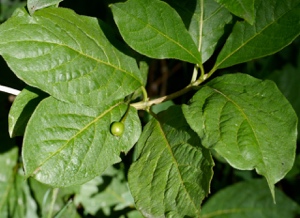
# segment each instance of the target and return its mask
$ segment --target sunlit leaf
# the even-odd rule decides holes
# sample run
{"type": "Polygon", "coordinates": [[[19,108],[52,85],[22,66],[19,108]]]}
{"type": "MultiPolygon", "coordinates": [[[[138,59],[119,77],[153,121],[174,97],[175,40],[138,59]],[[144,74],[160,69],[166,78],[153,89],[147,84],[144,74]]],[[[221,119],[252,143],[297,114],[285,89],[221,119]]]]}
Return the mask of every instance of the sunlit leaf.
{"type": "Polygon", "coordinates": [[[299,205],[276,188],[275,190],[276,194],[276,199],[277,203],[275,205],[270,195],[266,182],[262,180],[251,180],[246,182],[242,182],[228,187],[218,192],[214,195],[203,205],[202,214],[202,218],[263,218],[270,218],[297,217],[300,213],[300,209],[299,205]]]}
{"type": "Polygon", "coordinates": [[[300,24],[299,26],[300,18],[299,16],[300,12],[300,0],[283,1],[265,0],[256,0],[255,4],[256,22],[252,25],[246,22],[237,22],[233,29],[233,30],[226,42],[218,57],[214,68],[218,68],[218,69],[227,67],[254,59],[273,54],[291,43],[300,33],[300,24]]]}
{"type": "MultiPolygon", "coordinates": [[[[298,118],[300,117],[300,104],[299,97],[300,89],[299,85],[300,77],[300,66],[296,67],[294,67],[291,65],[286,65],[285,67],[272,73],[267,75],[267,78],[273,80],[281,91],[289,101],[293,107],[297,114],[298,118]]],[[[298,139],[300,136],[299,132],[300,130],[300,122],[298,122],[298,139]]]]}
{"type": "Polygon", "coordinates": [[[69,9],[59,8],[47,8],[36,12],[31,17],[26,11],[19,9],[12,18],[0,26],[0,53],[16,75],[31,86],[36,87],[50,94],[56,98],[65,101],[96,106],[100,104],[110,103],[117,99],[121,99],[130,94],[143,85],[144,79],[138,68],[135,60],[115,48],[111,43],[119,44],[113,36],[108,40],[101,28],[101,22],[94,18],[83,16],[79,16],[69,9]]]}
{"type": "Polygon", "coordinates": [[[231,21],[232,17],[228,10],[214,1],[208,0],[191,0],[187,1],[177,0],[166,0],[166,2],[172,6],[180,15],[185,25],[193,39],[198,48],[201,53],[201,57],[203,63],[209,59],[215,50],[217,45],[220,41],[221,36],[225,33],[225,25],[231,21]]]}
{"type": "Polygon", "coordinates": [[[232,74],[216,78],[199,90],[192,99],[189,105],[183,106],[184,114],[192,129],[198,133],[204,146],[207,148],[213,149],[224,158],[234,167],[238,169],[247,170],[255,169],[260,174],[266,177],[272,193],[274,197],[274,184],[284,177],[292,167],[294,161],[297,135],[297,117],[292,107],[276,86],[274,82],[256,79],[248,75],[240,74],[232,74]]]}
{"type": "Polygon", "coordinates": [[[23,89],[21,93],[17,96],[12,105],[9,114],[9,133],[11,137],[19,136],[23,136],[28,121],[34,110],[41,100],[47,96],[45,93],[37,89],[30,87],[26,87],[28,88],[23,89]]]}
{"type": "Polygon", "coordinates": [[[24,163],[25,172],[27,176],[32,176],[41,182],[54,186],[62,187],[81,184],[94,178],[102,173],[108,166],[121,161],[119,156],[121,152],[128,152],[138,139],[141,131],[140,121],[134,108],[129,108],[125,123],[125,129],[123,135],[119,137],[113,136],[110,132],[110,127],[113,122],[121,120],[127,110],[127,105],[121,102],[117,102],[110,105],[103,105],[97,108],[62,102],[50,97],[40,103],[28,123],[24,138],[22,154],[24,163]]]}
{"type": "Polygon", "coordinates": [[[30,13],[31,14],[32,14],[37,10],[54,5],[56,5],[60,2],[64,0],[28,0],[27,2],[27,6],[28,10],[30,13]]]}
{"type": "Polygon", "coordinates": [[[214,0],[224,6],[231,12],[237,16],[238,16],[245,19],[246,21],[252,25],[253,25],[255,18],[254,8],[254,4],[255,0],[238,1],[234,0],[214,0]]]}
{"type": "Polygon", "coordinates": [[[139,157],[137,161],[132,165],[129,171],[129,184],[131,192],[135,200],[137,209],[146,217],[200,217],[200,205],[205,196],[209,193],[213,162],[209,151],[202,147],[198,136],[190,129],[183,116],[181,109],[177,106],[173,106],[158,115],[158,120],[153,118],[146,126],[137,145],[139,157]]]}
{"type": "Polygon", "coordinates": [[[172,7],[162,1],[156,0],[130,0],[124,3],[119,3],[111,5],[111,7],[114,17],[116,23],[124,40],[134,49],[140,53],[153,58],[173,58],[197,64],[201,64],[201,57],[194,42],[185,27],[180,17],[172,7]]]}

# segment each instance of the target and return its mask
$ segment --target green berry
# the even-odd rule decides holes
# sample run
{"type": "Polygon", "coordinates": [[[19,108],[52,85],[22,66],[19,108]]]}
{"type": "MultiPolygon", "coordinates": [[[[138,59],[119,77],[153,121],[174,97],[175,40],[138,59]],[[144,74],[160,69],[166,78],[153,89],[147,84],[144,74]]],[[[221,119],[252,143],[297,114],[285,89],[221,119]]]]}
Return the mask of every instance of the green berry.
{"type": "Polygon", "coordinates": [[[124,124],[121,122],[114,122],[111,126],[110,130],[111,132],[114,136],[121,136],[123,134],[124,130],[124,124]]]}

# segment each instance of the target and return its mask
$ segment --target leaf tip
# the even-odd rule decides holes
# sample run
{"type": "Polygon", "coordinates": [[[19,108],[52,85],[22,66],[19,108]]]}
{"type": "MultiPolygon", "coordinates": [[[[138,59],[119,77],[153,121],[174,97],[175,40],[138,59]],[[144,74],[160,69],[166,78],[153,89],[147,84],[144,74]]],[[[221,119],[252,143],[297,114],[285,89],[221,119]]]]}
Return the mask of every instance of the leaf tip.
{"type": "Polygon", "coordinates": [[[268,182],[268,178],[267,181],[271,194],[273,201],[274,204],[276,204],[275,189],[275,187],[273,183],[269,181],[268,182]]]}

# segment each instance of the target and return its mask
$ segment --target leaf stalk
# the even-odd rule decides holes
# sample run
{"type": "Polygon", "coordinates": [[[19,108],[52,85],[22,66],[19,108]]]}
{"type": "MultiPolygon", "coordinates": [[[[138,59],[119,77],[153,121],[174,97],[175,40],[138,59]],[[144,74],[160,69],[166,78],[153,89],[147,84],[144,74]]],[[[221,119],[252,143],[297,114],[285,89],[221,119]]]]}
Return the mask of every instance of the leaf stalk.
{"type": "Polygon", "coordinates": [[[131,104],[131,106],[136,108],[138,110],[146,110],[152,106],[153,105],[161,103],[165,101],[173,99],[178,97],[190,91],[195,87],[192,82],[192,84],[190,84],[184,88],[180,90],[169,95],[168,95],[158,98],[152,100],[144,101],[139,102],[131,104]]]}
{"type": "Polygon", "coordinates": [[[14,95],[17,95],[21,92],[19,90],[5,86],[0,85],[0,91],[14,95]]]}

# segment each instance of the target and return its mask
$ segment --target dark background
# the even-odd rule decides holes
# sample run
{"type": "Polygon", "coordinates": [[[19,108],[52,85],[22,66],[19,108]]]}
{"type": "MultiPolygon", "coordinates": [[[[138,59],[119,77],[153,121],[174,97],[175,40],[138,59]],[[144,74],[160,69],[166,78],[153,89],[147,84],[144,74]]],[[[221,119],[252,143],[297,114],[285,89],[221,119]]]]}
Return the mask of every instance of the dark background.
{"type": "MultiPolygon", "coordinates": [[[[263,79],[270,79],[276,82],[279,88],[291,103],[299,116],[300,112],[300,38],[299,37],[293,43],[278,53],[264,58],[237,65],[228,69],[214,73],[217,75],[228,73],[242,72],[253,75],[255,77],[263,79]]],[[[148,60],[149,66],[149,72],[147,90],[150,98],[153,98],[166,95],[185,87],[190,81],[193,66],[176,60],[153,60],[148,60]]],[[[79,0],[65,0],[59,5],[75,10],[78,14],[91,16],[100,18],[112,26],[114,26],[111,13],[107,5],[117,1],[109,0],[104,1],[94,0],[85,1],[79,0]]],[[[222,188],[239,181],[260,177],[253,171],[243,171],[235,170],[227,164],[215,159],[216,165],[214,168],[214,177],[212,183],[211,192],[214,193],[222,188]]],[[[21,147],[22,141],[21,137],[9,139],[7,123],[9,109],[15,97],[9,94],[0,92],[0,152],[10,149],[7,144],[17,145],[21,147]]],[[[295,165],[285,178],[276,185],[291,198],[300,204],[300,157],[298,148],[295,165]]],[[[12,73],[4,60],[0,56],[0,84],[21,90],[25,87],[25,84],[21,81],[12,73]]],[[[23,1],[1,1],[0,6],[0,22],[4,22],[11,14],[15,8],[27,4],[23,1]]],[[[176,104],[186,103],[193,93],[190,93],[172,101],[176,104]]],[[[148,118],[143,112],[140,112],[141,118],[144,124],[148,118]]],[[[203,65],[208,70],[212,67],[213,63],[209,61],[203,65]]],[[[124,156],[124,162],[129,166],[131,161],[124,156]]],[[[216,59],[213,56],[211,60],[216,59]]]]}

